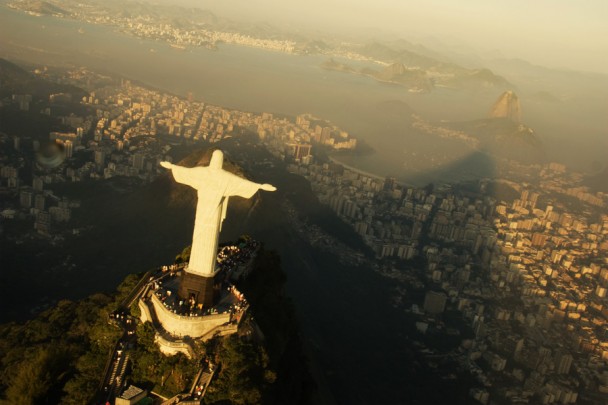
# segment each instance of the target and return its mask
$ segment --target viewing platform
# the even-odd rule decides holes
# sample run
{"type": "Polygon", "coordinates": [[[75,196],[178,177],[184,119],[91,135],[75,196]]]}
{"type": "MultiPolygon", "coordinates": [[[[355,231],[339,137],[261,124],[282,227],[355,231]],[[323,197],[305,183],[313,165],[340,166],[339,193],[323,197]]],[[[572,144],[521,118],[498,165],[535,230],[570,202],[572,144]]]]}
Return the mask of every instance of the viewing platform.
{"type": "Polygon", "coordinates": [[[248,275],[260,245],[253,240],[245,244],[224,246],[218,251],[217,262],[219,270],[215,303],[210,306],[205,306],[193,297],[187,298],[179,295],[180,284],[187,269],[169,273],[164,277],[150,281],[144,293],[139,300],[138,305],[141,312],[141,320],[151,322],[156,330],[156,342],[164,353],[169,355],[181,352],[189,356],[193,353],[191,342],[196,339],[206,340],[218,335],[222,336],[236,333],[241,320],[246,313],[249,305],[243,294],[237,288],[231,281],[248,275]]]}

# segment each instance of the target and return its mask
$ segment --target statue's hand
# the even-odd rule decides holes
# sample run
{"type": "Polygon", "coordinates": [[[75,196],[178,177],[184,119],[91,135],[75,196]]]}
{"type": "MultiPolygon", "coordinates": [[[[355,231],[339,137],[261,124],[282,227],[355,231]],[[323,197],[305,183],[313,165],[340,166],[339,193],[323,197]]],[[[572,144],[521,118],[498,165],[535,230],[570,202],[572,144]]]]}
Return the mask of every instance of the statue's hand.
{"type": "Polygon", "coordinates": [[[159,164],[163,167],[168,169],[172,169],[173,165],[173,164],[167,161],[163,161],[159,164]]]}
{"type": "Polygon", "coordinates": [[[268,191],[275,191],[276,189],[277,188],[269,184],[262,184],[260,188],[263,190],[268,191]]]}

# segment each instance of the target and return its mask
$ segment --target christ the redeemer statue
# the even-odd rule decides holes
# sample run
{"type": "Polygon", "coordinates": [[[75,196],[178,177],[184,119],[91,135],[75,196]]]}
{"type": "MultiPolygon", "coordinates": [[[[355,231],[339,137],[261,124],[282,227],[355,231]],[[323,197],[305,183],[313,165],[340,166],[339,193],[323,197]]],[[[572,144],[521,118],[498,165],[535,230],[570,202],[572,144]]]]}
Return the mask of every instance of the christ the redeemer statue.
{"type": "Polygon", "coordinates": [[[162,166],[172,171],[175,181],[189,186],[197,190],[198,197],[190,260],[187,268],[188,272],[207,277],[214,276],[219,233],[221,229],[221,225],[226,215],[229,196],[239,196],[245,198],[251,198],[258,190],[275,191],[275,187],[269,184],[258,184],[242,178],[223,169],[223,153],[219,150],[215,150],[212,155],[209,166],[188,168],[172,164],[165,161],[161,162],[162,166]]]}

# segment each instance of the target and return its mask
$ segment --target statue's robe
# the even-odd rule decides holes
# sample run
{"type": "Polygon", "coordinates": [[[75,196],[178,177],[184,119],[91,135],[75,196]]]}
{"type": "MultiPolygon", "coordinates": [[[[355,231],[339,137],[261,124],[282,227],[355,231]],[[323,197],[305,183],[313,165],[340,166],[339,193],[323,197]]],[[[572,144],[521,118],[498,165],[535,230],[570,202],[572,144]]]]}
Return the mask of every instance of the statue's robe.
{"type": "Polygon", "coordinates": [[[221,151],[215,151],[213,155],[209,166],[189,168],[173,165],[171,169],[175,180],[180,183],[185,184],[196,189],[198,198],[190,259],[188,266],[189,272],[205,276],[212,276],[215,272],[215,266],[219,234],[222,223],[226,216],[229,196],[238,196],[249,199],[260,189],[261,185],[242,178],[222,169],[223,157],[221,151]]]}

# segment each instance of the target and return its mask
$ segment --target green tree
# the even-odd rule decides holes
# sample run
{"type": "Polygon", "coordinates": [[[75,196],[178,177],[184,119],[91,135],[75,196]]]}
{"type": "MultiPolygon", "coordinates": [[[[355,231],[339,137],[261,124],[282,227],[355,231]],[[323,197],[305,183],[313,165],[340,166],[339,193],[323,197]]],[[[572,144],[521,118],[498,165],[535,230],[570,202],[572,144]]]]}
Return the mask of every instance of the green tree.
{"type": "Polygon", "coordinates": [[[89,347],[75,362],[74,368],[75,368],[72,378],[67,382],[63,388],[64,395],[62,399],[62,403],[69,404],[80,404],[89,403],[96,391],[108,357],[109,350],[108,343],[115,342],[116,334],[116,330],[111,326],[103,322],[103,319],[97,319],[97,324],[95,327],[95,332],[91,331],[94,337],[96,333],[107,336],[98,338],[99,342],[92,340],[89,347]]]}
{"type": "Polygon", "coordinates": [[[261,403],[263,394],[266,384],[263,363],[263,355],[261,348],[243,340],[235,335],[222,339],[219,351],[219,357],[221,361],[221,367],[216,380],[210,385],[206,399],[210,402],[221,401],[230,401],[230,403],[240,405],[261,403]]]}
{"type": "Polygon", "coordinates": [[[49,391],[52,386],[65,378],[66,366],[68,359],[67,353],[60,349],[37,348],[29,358],[25,358],[19,365],[6,390],[6,396],[9,403],[17,405],[27,405],[41,402],[45,398],[49,397],[49,391]]]}

